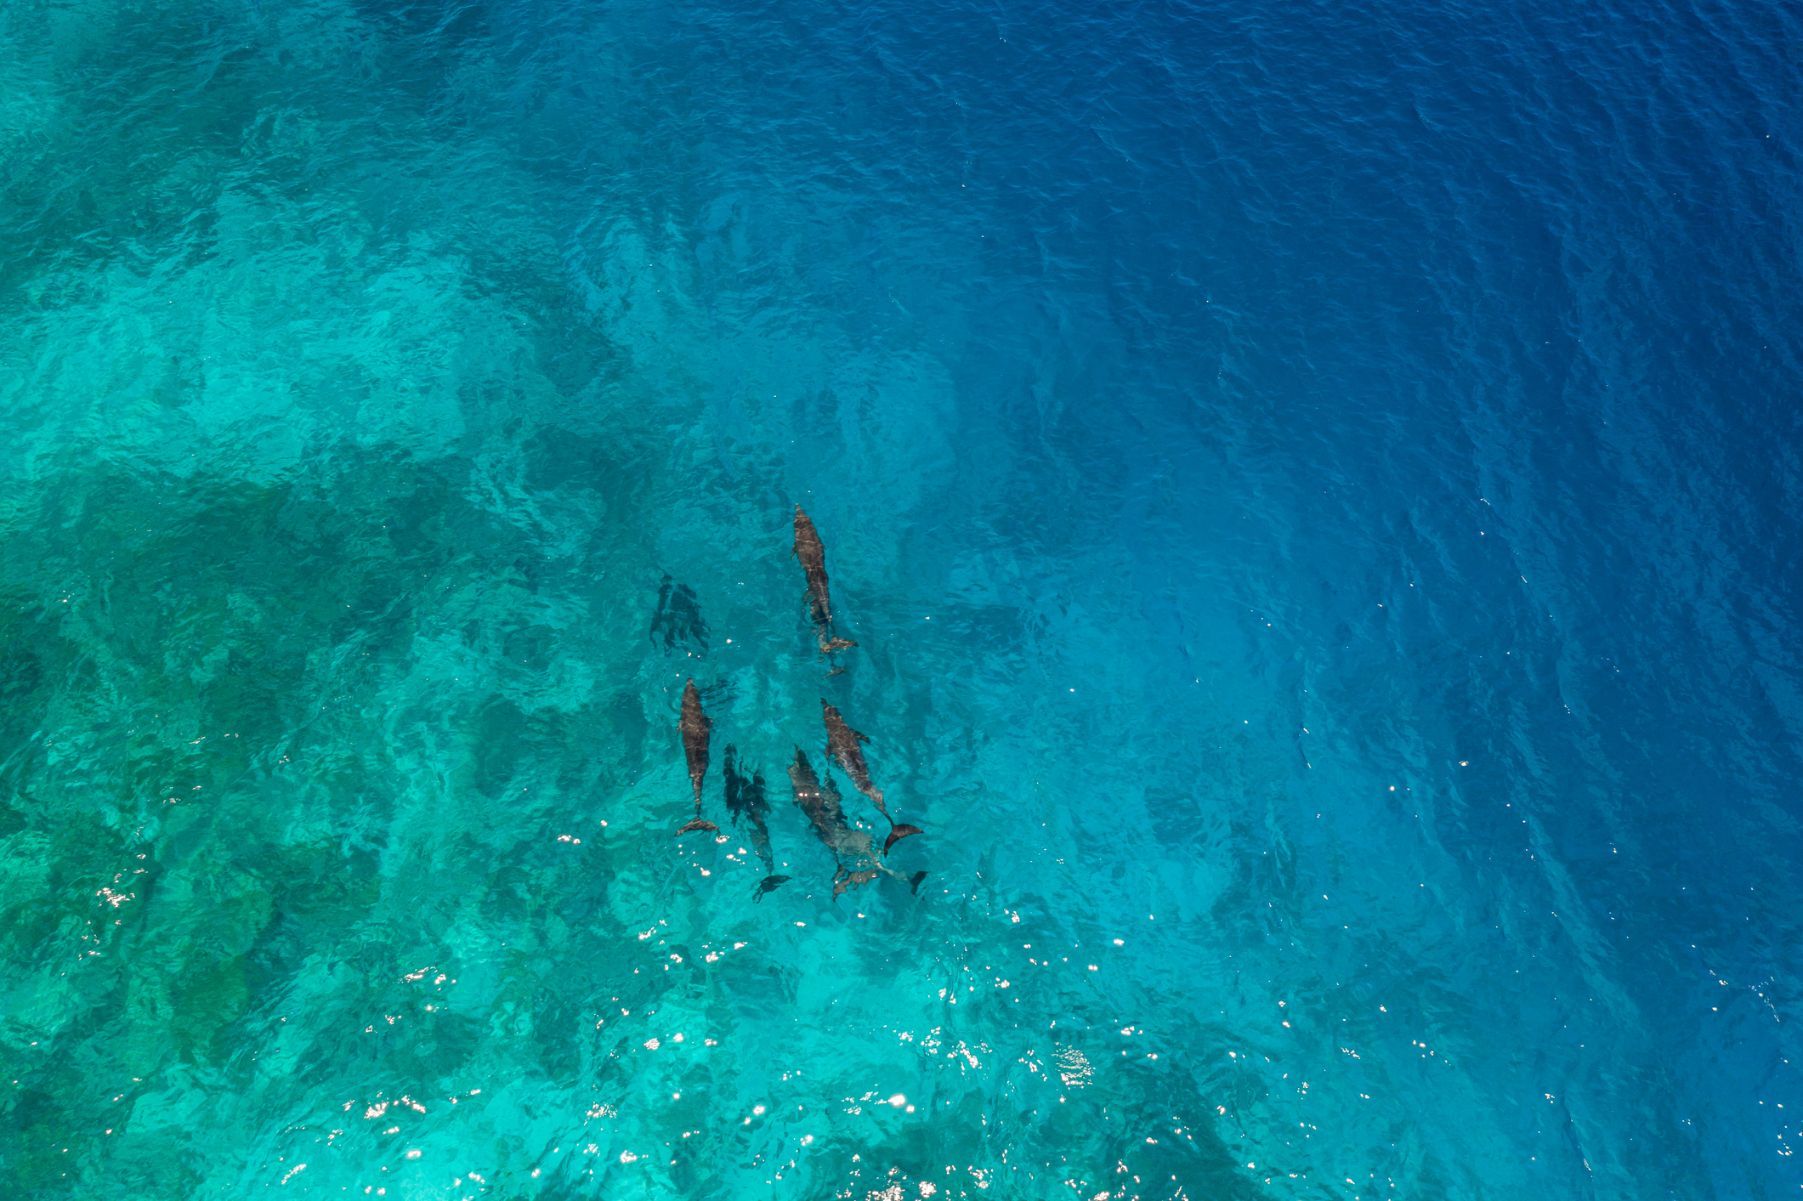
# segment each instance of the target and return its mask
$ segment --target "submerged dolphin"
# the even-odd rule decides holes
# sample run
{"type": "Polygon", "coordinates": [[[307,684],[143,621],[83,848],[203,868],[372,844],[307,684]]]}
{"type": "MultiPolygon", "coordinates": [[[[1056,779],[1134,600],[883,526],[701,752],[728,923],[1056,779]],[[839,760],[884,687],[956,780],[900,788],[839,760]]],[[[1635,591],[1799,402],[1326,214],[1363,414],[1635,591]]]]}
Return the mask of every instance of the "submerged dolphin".
{"type": "Polygon", "coordinates": [[[795,505],[793,554],[801,561],[807,580],[807,600],[821,653],[826,654],[856,646],[854,641],[834,636],[832,629],[833,620],[823,544],[813,523],[800,506],[795,505]]]}
{"type": "Polygon", "coordinates": [[[712,723],[702,710],[699,693],[692,678],[687,681],[682,698],[681,717],[679,726],[693,792],[695,817],[676,831],[678,835],[697,830],[715,831],[719,827],[701,817],[702,788],[709,761],[709,741],[712,723]]]}
{"type": "Polygon", "coordinates": [[[882,791],[873,784],[861,745],[869,741],[868,737],[847,725],[838,709],[822,699],[823,716],[827,734],[826,755],[837,763],[858,790],[872,801],[891,827],[883,848],[885,855],[897,840],[923,832],[919,827],[909,824],[897,824],[887,811],[882,791]]]}
{"type": "Polygon", "coordinates": [[[759,771],[748,776],[740,770],[735,747],[728,745],[723,760],[726,805],[736,826],[742,818],[750,829],[750,839],[754,852],[764,865],[767,874],[754,893],[754,902],[786,881],[790,877],[775,873],[767,823],[768,804],[764,779],[759,771]]]}
{"type": "Polygon", "coordinates": [[[821,781],[802,749],[797,748],[795,760],[789,769],[796,804],[803,810],[819,839],[839,861],[834,878],[834,896],[840,895],[850,886],[862,885],[883,874],[908,883],[911,891],[916,891],[927,873],[920,870],[907,878],[884,865],[875,851],[868,833],[852,829],[845,820],[839,794],[830,780],[821,781]],[[848,868],[844,861],[849,856],[856,866],[848,868]]]}

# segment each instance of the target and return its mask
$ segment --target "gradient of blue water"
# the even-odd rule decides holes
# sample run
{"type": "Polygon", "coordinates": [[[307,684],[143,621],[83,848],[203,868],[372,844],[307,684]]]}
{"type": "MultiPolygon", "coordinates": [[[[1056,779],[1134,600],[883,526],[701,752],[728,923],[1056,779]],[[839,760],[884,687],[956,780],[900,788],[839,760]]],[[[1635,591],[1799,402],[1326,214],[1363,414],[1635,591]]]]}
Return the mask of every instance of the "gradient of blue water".
{"type": "Polygon", "coordinates": [[[0,584],[5,597],[0,830],[0,1167],[18,1196],[797,1196],[1786,1197],[1801,1187],[1799,776],[1803,699],[1798,643],[1801,20],[1782,6],[1220,6],[371,4],[10,5],[0,12],[0,584]],[[827,860],[781,795],[783,756],[814,743],[821,694],[867,731],[892,808],[929,829],[896,852],[929,886],[830,901],[827,860]],[[754,908],[748,855],[668,838],[687,808],[674,711],[686,674],[716,685],[715,720],[773,778],[777,850],[798,880],[754,908]],[[811,658],[786,525],[797,499],[816,517],[855,652],[831,680],[811,658]],[[662,572],[694,585],[714,635],[700,659],[646,645],[662,572]]]}

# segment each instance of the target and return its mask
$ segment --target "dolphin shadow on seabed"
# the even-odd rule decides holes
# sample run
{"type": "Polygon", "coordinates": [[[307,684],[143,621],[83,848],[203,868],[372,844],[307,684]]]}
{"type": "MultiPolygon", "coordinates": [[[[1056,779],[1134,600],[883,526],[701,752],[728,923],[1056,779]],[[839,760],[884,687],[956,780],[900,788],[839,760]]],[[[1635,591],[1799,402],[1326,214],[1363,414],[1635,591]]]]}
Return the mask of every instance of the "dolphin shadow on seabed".
{"type": "Polygon", "coordinates": [[[701,613],[697,595],[691,586],[674,581],[666,572],[660,585],[657,603],[648,633],[653,646],[661,644],[666,653],[686,644],[697,654],[708,650],[709,629],[701,613]]]}
{"type": "Polygon", "coordinates": [[[761,772],[753,770],[749,775],[741,768],[735,747],[729,745],[724,752],[725,802],[735,826],[744,823],[754,852],[764,867],[766,873],[753,894],[754,902],[789,880],[789,875],[776,874],[767,821],[769,806],[764,779],[761,772]]]}

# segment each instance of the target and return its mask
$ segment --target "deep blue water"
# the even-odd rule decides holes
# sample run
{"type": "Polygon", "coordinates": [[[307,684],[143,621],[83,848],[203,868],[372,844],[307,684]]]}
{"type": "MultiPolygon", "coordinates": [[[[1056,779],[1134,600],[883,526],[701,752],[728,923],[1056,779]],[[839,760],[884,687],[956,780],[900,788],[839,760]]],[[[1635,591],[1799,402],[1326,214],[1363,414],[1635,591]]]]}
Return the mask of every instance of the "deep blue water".
{"type": "MultiPolygon", "coordinates": [[[[1803,335],[1803,11],[1787,5],[1041,4],[125,3],[6,0],[0,12],[0,1189],[7,1197],[778,1198],[1781,1198],[1801,1190],[1803,598],[1803,335]],[[832,860],[791,801],[785,766],[799,744],[822,766],[821,697],[863,731],[891,812],[926,828],[890,856],[921,892],[886,879],[834,901],[832,860]],[[792,881],[754,902],[764,867],[725,818],[720,755],[727,742],[768,777],[773,853],[792,881]],[[798,502],[825,538],[846,671],[816,656],[789,539],[798,502]],[[676,708],[692,675],[716,725],[704,806],[725,835],[671,837],[690,810],[676,708]],[[664,579],[693,590],[700,631],[653,624],[664,579]]],[[[840,776],[848,815],[880,835],[882,821],[840,776]]]]}

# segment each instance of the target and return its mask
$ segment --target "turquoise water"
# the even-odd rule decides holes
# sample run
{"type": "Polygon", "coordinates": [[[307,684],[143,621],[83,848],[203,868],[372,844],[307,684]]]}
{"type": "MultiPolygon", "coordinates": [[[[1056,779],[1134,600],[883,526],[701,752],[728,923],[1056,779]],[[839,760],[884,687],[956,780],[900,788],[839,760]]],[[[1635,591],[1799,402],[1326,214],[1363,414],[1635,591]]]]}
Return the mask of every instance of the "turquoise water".
{"type": "MultiPolygon", "coordinates": [[[[1333,6],[897,4],[8,3],[0,12],[0,1180],[6,1197],[777,1198],[1773,1198],[1799,1195],[1803,711],[1799,579],[1803,19],[1785,6],[1333,6]],[[921,891],[887,879],[833,901],[833,861],[790,800],[786,766],[799,745],[823,768],[822,697],[862,732],[892,813],[927,830],[892,853],[921,891]],[[837,676],[816,653],[789,538],[799,502],[824,536],[845,652],[837,676]],[[672,838],[690,805],[676,710],[692,676],[716,725],[705,806],[725,835],[672,838]],[[724,746],[767,777],[778,891],[722,803],[724,746]],[[655,624],[665,578],[694,592],[675,625],[655,624]]],[[[841,777],[848,815],[881,835],[883,822],[841,777]]]]}

